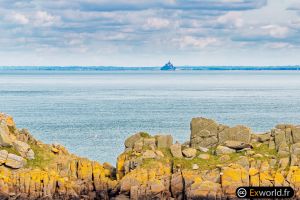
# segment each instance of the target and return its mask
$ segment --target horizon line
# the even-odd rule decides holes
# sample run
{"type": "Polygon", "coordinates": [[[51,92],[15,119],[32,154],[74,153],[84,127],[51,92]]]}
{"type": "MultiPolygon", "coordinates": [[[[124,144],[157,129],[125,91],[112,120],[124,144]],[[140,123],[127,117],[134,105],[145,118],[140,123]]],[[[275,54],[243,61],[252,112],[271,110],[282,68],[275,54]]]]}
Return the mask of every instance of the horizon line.
{"type": "Polygon", "coordinates": [[[146,67],[140,66],[142,67],[110,66],[0,66],[0,71],[148,71],[175,71],[173,70],[180,71],[244,71],[300,71],[300,65],[294,65],[292,66],[178,66],[171,70],[169,69],[162,69],[162,67],[152,66],[154,67],[146,67]]]}
{"type": "MultiPolygon", "coordinates": [[[[111,65],[0,65],[0,68],[23,68],[27,67],[38,68],[55,67],[59,68],[72,67],[77,68],[75,67],[82,68],[88,67],[103,68],[110,68],[108,67],[115,68],[160,68],[163,66],[142,66],[144,65],[136,66],[129,66],[111,65]]],[[[300,64],[296,64],[298,65],[176,65],[173,66],[181,68],[200,67],[300,67],[300,64]]]]}

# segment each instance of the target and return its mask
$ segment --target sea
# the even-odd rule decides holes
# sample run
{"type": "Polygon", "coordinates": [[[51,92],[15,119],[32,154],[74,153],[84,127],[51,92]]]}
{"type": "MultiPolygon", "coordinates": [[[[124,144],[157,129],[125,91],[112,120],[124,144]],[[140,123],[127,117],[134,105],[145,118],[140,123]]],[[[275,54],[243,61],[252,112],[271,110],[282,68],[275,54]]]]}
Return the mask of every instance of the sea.
{"type": "Polygon", "coordinates": [[[117,156],[124,150],[124,140],[132,134],[142,131],[152,134],[172,134],[175,141],[184,142],[190,139],[190,122],[193,117],[201,117],[212,118],[220,123],[232,126],[242,124],[250,127],[255,133],[264,133],[280,123],[287,123],[300,124],[300,71],[273,70],[186,70],[170,71],[148,70],[96,71],[24,70],[0,70],[0,111],[13,116],[18,128],[28,128],[33,136],[46,143],[58,143],[67,147],[70,152],[101,162],[108,162],[115,164],[117,156]]]}

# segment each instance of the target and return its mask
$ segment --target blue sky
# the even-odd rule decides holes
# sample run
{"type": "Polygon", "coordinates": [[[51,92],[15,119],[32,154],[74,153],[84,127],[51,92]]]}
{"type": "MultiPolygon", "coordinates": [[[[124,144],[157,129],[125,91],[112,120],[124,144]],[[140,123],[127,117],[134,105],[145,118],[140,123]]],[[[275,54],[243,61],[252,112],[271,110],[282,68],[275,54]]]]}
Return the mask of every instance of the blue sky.
{"type": "Polygon", "coordinates": [[[295,65],[300,64],[300,0],[159,0],[46,0],[0,0],[0,65],[79,65],[122,66],[160,66],[170,59],[177,65],[295,65]]]}

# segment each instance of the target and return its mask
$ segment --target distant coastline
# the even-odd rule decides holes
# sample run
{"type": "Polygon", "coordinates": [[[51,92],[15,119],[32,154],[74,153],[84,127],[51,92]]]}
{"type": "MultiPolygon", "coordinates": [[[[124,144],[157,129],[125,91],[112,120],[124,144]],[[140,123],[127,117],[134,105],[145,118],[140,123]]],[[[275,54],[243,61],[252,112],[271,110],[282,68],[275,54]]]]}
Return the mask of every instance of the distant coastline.
{"type": "MultiPolygon", "coordinates": [[[[0,66],[0,71],[14,70],[25,71],[30,71],[34,70],[35,71],[160,71],[162,67],[127,67],[107,66],[0,66]]],[[[285,70],[296,71],[300,70],[300,66],[176,66],[176,70],[194,70],[217,71],[217,70],[224,71],[234,71],[238,70],[257,71],[262,70],[266,71],[266,70],[270,71],[277,70],[285,70]]]]}

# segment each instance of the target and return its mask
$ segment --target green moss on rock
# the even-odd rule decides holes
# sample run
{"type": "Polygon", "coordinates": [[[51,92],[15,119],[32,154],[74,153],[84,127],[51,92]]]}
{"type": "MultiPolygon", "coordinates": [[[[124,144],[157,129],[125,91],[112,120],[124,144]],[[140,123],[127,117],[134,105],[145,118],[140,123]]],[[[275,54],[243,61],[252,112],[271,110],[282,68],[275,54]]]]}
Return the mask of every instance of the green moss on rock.
{"type": "Polygon", "coordinates": [[[20,153],[13,147],[0,147],[0,150],[5,150],[9,153],[14,154],[20,156],[20,153]]]}
{"type": "Polygon", "coordinates": [[[149,133],[145,132],[140,132],[141,137],[146,138],[152,138],[152,137],[149,133]]]}
{"type": "Polygon", "coordinates": [[[28,160],[27,163],[26,167],[29,168],[37,168],[44,169],[48,167],[52,162],[54,160],[54,156],[50,149],[48,148],[44,148],[47,146],[42,146],[44,147],[34,144],[30,144],[31,148],[34,152],[35,154],[35,158],[32,160],[28,160]]]}

